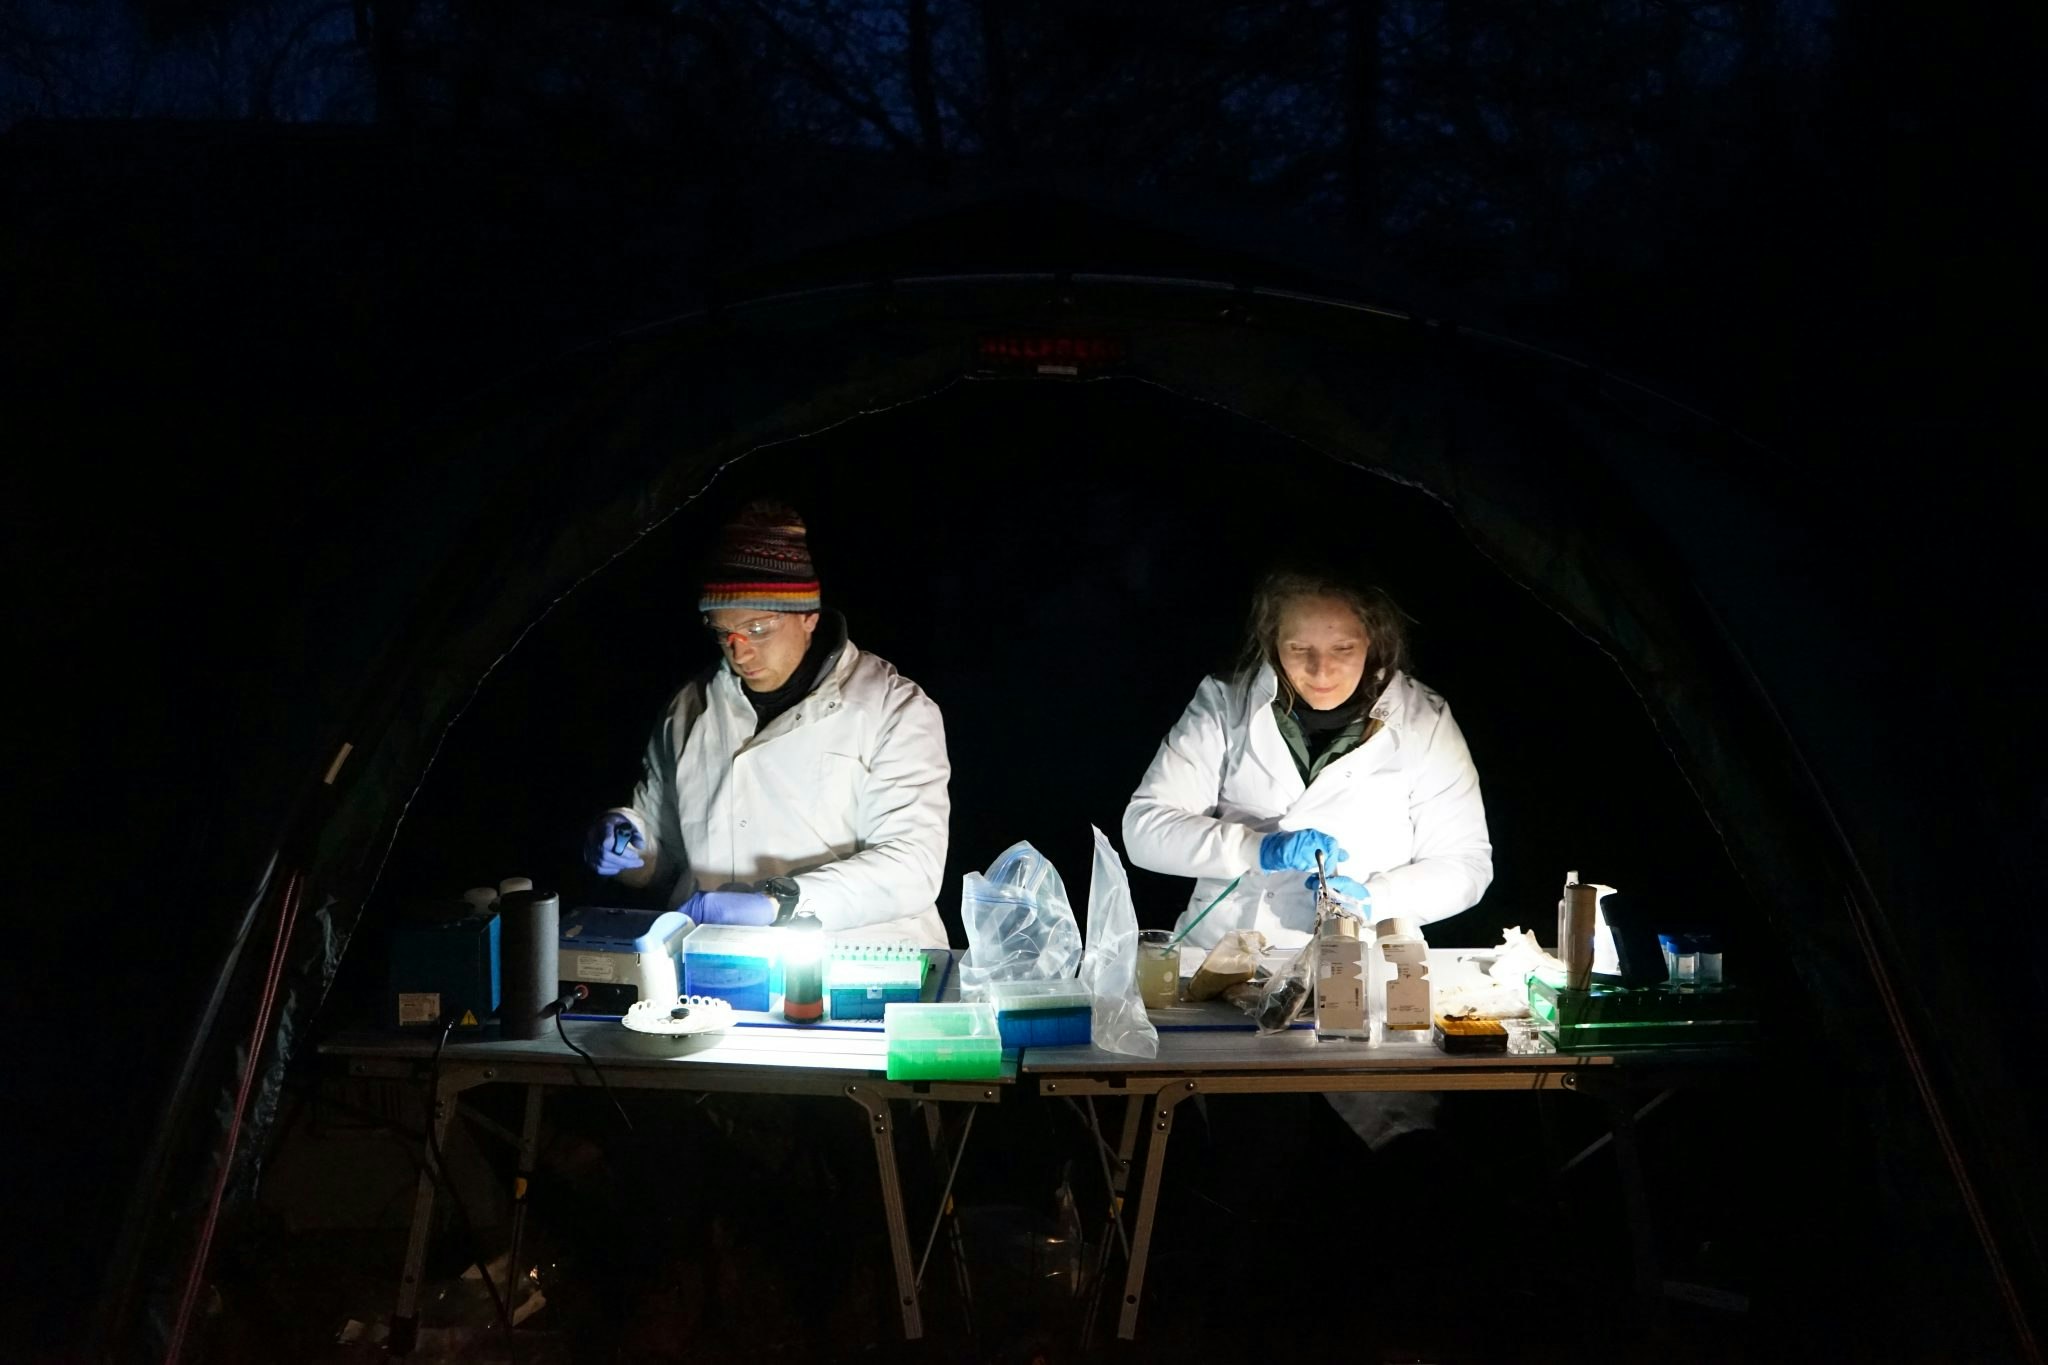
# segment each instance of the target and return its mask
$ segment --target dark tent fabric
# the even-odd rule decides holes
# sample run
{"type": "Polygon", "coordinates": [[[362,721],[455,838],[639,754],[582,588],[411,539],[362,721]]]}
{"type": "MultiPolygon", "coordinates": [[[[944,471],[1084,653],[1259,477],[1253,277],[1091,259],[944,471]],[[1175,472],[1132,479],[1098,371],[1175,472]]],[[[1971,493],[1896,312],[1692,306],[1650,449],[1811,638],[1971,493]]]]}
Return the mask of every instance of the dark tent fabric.
{"type": "MultiPolygon", "coordinates": [[[[325,718],[317,735],[298,725],[259,780],[275,829],[249,831],[250,894],[222,933],[222,974],[202,1013],[124,1237],[106,1327],[117,1338],[173,1300],[211,1191],[288,888],[298,908],[268,1029],[258,1036],[263,1075],[235,1147],[234,1193],[252,1187],[281,1086],[372,894],[406,809],[467,702],[540,617],[705,490],[719,469],[749,453],[959,384],[1015,382],[977,350],[992,332],[1115,337],[1125,358],[1095,383],[1150,385],[1237,413],[1442,502],[1484,556],[1612,658],[1715,826],[1761,917],[1782,937],[1828,1032],[1815,1052],[1865,1096],[1897,1214],[1934,1255],[1966,1247],[1978,1261],[1945,1269],[1957,1315],[2013,1321],[2041,1271],[2028,1235],[2039,1196],[2022,1169],[2040,1134],[2028,1105],[2000,1103],[2024,1069],[2006,1037],[1969,1027],[1966,1003],[1988,990],[1970,942],[1923,905],[1934,860],[1895,846],[1877,863],[1867,855],[1884,831],[1842,801],[1831,736],[1781,712],[1745,656],[1755,556],[1720,553],[1714,528],[1763,526],[1773,457],[1623,378],[1494,336],[1341,295],[1267,286],[1241,262],[1212,276],[1096,272],[915,275],[846,265],[793,269],[783,290],[650,327],[507,381],[418,435],[374,525],[338,529],[331,599],[318,609],[322,696],[294,700],[300,715],[325,718]]],[[[883,266],[914,253],[900,245],[865,253],[883,266]]]]}

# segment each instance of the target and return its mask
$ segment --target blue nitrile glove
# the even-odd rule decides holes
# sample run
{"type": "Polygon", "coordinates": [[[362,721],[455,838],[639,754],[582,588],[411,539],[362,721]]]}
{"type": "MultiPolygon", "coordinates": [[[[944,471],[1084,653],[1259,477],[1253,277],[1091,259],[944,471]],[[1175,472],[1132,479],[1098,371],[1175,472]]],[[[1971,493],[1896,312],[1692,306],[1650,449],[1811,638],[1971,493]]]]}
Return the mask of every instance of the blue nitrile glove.
{"type": "Polygon", "coordinates": [[[602,876],[614,876],[622,871],[644,867],[644,860],[637,851],[645,847],[644,837],[631,819],[621,812],[606,812],[594,822],[587,833],[584,846],[585,862],[602,876]]]}
{"type": "Polygon", "coordinates": [[[1279,831],[1264,836],[1259,847],[1259,865],[1261,871],[1270,872],[1289,870],[1313,871],[1316,867],[1315,854],[1320,849],[1329,865],[1341,862],[1348,856],[1334,837],[1314,829],[1279,831]]]}
{"type": "MultiPolygon", "coordinates": [[[[1327,877],[1328,888],[1337,895],[1369,906],[1372,898],[1370,887],[1361,882],[1347,877],[1332,874],[1327,877]]],[[[1305,879],[1304,885],[1313,892],[1317,888],[1318,876],[1312,875],[1305,879]]]]}
{"type": "Polygon", "coordinates": [[[773,923],[778,913],[778,903],[772,896],[749,891],[699,891],[676,908],[697,924],[717,924],[763,926],[773,923]]]}

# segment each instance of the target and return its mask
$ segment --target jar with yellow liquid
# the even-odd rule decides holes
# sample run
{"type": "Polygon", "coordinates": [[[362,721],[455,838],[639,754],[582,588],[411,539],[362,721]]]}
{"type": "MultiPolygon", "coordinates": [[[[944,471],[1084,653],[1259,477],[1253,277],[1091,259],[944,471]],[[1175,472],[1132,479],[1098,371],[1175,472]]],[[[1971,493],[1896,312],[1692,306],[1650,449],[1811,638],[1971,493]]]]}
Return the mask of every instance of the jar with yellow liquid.
{"type": "Polygon", "coordinates": [[[1143,930],[1138,934],[1137,984],[1142,1003],[1149,1010],[1173,1007],[1179,1000],[1180,950],[1170,930],[1143,930]]]}

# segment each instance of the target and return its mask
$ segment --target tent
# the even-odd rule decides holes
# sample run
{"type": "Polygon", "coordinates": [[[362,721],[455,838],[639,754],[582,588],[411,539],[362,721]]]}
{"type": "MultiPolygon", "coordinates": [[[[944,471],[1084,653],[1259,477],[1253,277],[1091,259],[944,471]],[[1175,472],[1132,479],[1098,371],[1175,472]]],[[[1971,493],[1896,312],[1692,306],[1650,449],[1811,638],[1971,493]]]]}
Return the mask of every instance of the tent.
{"type": "Polygon", "coordinates": [[[1838,731],[1824,699],[1764,684],[1798,672],[1790,642],[1855,661],[1859,642],[1825,640],[1829,625],[1797,582],[1774,581],[1758,544],[1731,545],[1727,527],[1770,527],[1775,456],[1620,374],[1266,263],[1084,211],[1035,218],[1030,241],[1000,231],[1000,205],[800,259],[767,276],[733,282],[703,306],[510,378],[417,434],[382,522],[349,547],[317,642],[323,696],[298,698],[266,770],[245,775],[272,827],[243,830],[247,872],[124,1227],[102,1325],[103,1344],[164,1328],[216,1200],[247,1196],[284,1078],[352,941],[411,798],[468,698],[541,616],[700,493],[713,472],[755,450],[938,391],[964,375],[1059,383],[1119,376],[1247,417],[1437,500],[1498,569],[1612,658],[1715,826],[1758,911],[1786,946],[1825,1030],[1814,1051],[1866,1103],[1908,1265],[1939,1275],[1949,1312],[1982,1340],[2025,1331],[2043,1266],[2029,1236],[2041,1196],[2021,1166],[2039,1131],[2025,1104],[2005,1104],[2020,1064],[2007,1037],[1973,1027],[1970,1004],[1989,988],[1972,939],[1928,898],[1941,877],[1935,824],[1923,849],[1892,838],[1913,816],[1840,799],[1869,761],[1862,736],[1838,731]]]}

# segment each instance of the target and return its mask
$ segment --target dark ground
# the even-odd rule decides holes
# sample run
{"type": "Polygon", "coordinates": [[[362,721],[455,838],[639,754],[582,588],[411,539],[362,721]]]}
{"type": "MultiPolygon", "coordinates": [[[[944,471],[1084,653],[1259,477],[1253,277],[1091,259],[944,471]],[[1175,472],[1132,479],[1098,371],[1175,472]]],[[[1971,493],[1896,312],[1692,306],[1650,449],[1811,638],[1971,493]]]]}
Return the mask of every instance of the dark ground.
{"type": "MultiPolygon", "coordinates": [[[[1651,1318],[1637,1312],[1611,1147],[1559,1177],[1554,1168],[1600,1132],[1593,1104],[1577,1096],[1453,1096],[1439,1132],[1369,1153],[1317,1097],[1213,1097],[1180,1107],[1138,1341],[1113,1339],[1121,1265],[1113,1260],[1092,1346],[1081,1346],[1105,1209],[1084,1121],[1066,1102],[1020,1093],[983,1116],[956,1188],[959,1253],[942,1237],[926,1282],[924,1343],[901,1342],[870,1158],[854,1110],[831,1101],[710,1101],[629,1095],[633,1134],[592,1094],[558,1100],[534,1189],[527,1258],[548,1302],[520,1327],[520,1361],[926,1360],[1002,1362],[1266,1357],[1324,1347],[1364,1361],[1971,1359],[1966,1343],[1916,1344],[1868,1335],[1841,1240],[1850,1235],[1819,1152],[1747,1141],[1744,1101],[1774,1079],[1750,1075],[1741,1086],[1692,1089],[1659,1108],[1644,1130],[1665,1278],[1719,1294],[1713,1309],[1667,1297],[1651,1318]],[[1803,1222],[1760,1235],[1765,1163],[1776,1167],[1803,1222]],[[1070,1173],[1078,1222],[1061,1225],[1059,1186],[1070,1173]],[[801,1142],[760,1140],[797,1127],[801,1142]]],[[[267,1230],[249,1227],[223,1247],[208,1361],[370,1362],[380,1348],[334,1342],[344,1323],[381,1320],[402,1251],[401,1229],[284,1231],[285,1212],[266,1200],[267,1230]]],[[[506,1358],[491,1306],[474,1281],[462,1282],[464,1230],[447,1219],[430,1259],[419,1364],[506,1358]]],[[[932,1207],[937,1178],[900,1145],[918,1240],[932,1207]]],[[[503,1248],[502,1231],[485,1223],[478,1236],[487,1256],[503,1248]]],[[[343,1134],[354,1119],[330,1107],[325,1119],[343,1134]]]]}

